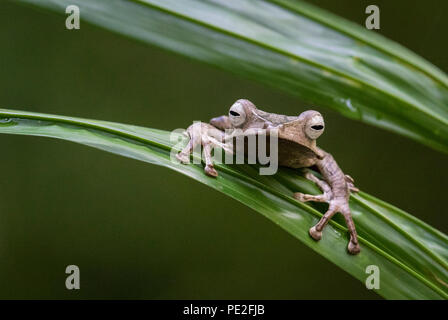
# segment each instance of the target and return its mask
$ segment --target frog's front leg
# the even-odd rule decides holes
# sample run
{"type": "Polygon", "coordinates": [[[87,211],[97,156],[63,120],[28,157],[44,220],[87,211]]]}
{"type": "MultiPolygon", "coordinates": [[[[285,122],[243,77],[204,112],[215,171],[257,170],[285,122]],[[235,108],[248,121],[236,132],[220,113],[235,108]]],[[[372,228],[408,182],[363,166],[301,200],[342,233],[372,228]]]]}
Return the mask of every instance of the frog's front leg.
{"type": "Polygon", "coordinates": [[[222,142],[224,138],[224,132],[209,124],[201,122],[196,122],[186,129],[186,134],[190,139],[188,143],[181,152],[176,155],[177,159],[182,163],[187,164],[190,160],[190,155],[198,145],[202,146],[203,152],[203,157],[206,164],[204,170],[206,174],[212,177],[217,177],[218,175],[213,162],[211,153],[214,147],[221,147],[227,152],[232,152],[230,148],[229,148],[222,142]]]}
{"type": "Polygon", "coordinates": [[[295,192],[294,197],[301,201],[312,201],[325,202],[329,203],[329,207],[327,211],[316,225],[309,230],[310,236],[317,241],[321,239],[323,229],[332,217],[339,212],[344,216],[350,235],[350,240],[348,246],[349,253],[357,255],[360,251],[356,230],[348,203],[350,192],[357,192],[358,190],[354,185],[354,181],[350,176],[344,175],[342,171],[337,164],[331,155],[325,154],[322,160],[317,161],[317,166],[322,175],[324,180],[319,179],[310,172],[305,173],[306,178],[316,183],[324,194],[315,196],[295,192]]]}

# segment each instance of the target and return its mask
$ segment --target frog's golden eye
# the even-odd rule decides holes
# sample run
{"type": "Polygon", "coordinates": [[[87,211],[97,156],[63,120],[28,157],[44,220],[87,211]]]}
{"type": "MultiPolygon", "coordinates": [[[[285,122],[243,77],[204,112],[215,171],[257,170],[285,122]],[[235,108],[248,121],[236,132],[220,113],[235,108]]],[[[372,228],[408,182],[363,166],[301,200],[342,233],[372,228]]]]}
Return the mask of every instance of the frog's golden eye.
{"type": "Polygon", "coordinates": [[[235,102],[231,107],[229,111],[229,118],[232,124],[232,125],[236,127],[241,125],[245,122],[246,118],[246,114],[244,108],[242,104],[238,102],[235,102]]]}
{"type": "Polygon", "coordinates": [[[313,140],[317,139],[323,132],[325,127],[323,117],[319,114],[317,114],[313,116],[307,121],[305,128],[305,132],[308,137],[309,138],[313,140]]]}

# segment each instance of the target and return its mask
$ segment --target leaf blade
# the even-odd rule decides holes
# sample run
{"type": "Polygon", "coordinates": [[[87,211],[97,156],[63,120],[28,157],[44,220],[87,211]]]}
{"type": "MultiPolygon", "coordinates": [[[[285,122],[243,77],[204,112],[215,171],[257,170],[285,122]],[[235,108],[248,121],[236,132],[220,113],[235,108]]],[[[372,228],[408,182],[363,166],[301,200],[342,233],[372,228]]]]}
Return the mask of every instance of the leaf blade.
{"type": "MultiPolygon", "coordinates": [[[[415,218],[409,219],[403,214],[401,224],[412,230],[418,223],[427,233],[426,240],[404,237],[392,227],[379,224],[365,219],[373,213],[366,207],[357,208],[362,214],[354,214],[355,223],[361,227],[359,233],[363,252],[356,257],[346,254],[347,235],[345,227],[333,220],[324,232],[324,238],[319,242],[313,241],[308,234],[308,228],[318,221],[321,213],[309,206],[294,200],[286,191],[292,188],[296,191],[309,192],[315,187],[303,178],[292,175],[289,169],[282,170],[275,176],[266,177],[263,182],[258,181],[257,171],[250,166],[237,166],[217,165],[220,175],[216,180],[206,176],[201,165],[182,165],[170,161],[170,150],[177,143],[170,140],[169,132],[109,122],[0,109],[0,133],[34,135],[50,137],[72,141],[124,156],[163,166],[179,172],[230,196],[260,213],[287,231],[302,242],[340,267],[361,281],[366,281],[365,267],[374,264],[381,267],[381,288],[378,293],[387,298],[400,299],[448,299],[448,290],[444,284],[448,276],[448,270],[444,269],[448,244],[445,236],[415,218]],[[396,239],[400,243],[390,247],[376,243],[371,240],[381,236],[386,227],[390,238],[396,239]],[[415,244],[419,240],[426,249],[432,243],[434,238],[442,245],[436,252],[441,261],[415,244]],[[278,180],[285,188],[278,191],[278,180]],[[421,255],[417,260],[414,256],[416,251],[421,255]],[[372,225],[367,230],[364,225],[372,225]]],[[[385,223],[394,218],[390,211],[385,212],[389,219],[385,223]]],[[[360,195],[368,201],[375,201],[370,196],[360,195]]],[[[349,203],[353,207],[356,203],[353,197],[349,203]]],[[[377,206],[385,206],[378,201],[377,206]]]]}
{"type": "Polygon", "coordinates": [[[448,152],[448,79],[442,71],[398,44],[305,3],[288,0],[252,1],[246,0],[211,1],[135,0],[113,0],[109,1],[71,0],[52,1],[48,0],[21,0],[21,2],[49,8],[63,14],[66,4],[79,4],[84,19],[102,27],[218,67],[283,90],[308,102],[333,109],[348,117],[404,135],[443,152],[448,152]]]}

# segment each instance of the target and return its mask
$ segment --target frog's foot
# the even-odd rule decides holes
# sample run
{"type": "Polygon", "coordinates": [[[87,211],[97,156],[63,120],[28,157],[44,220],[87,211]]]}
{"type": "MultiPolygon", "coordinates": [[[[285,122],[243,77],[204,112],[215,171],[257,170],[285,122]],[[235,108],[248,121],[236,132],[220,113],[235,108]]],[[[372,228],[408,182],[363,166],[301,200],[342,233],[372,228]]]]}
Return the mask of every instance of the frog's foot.
{"type": "Polygon", "coordinates": [[[204,170],[207,175],[213,177],[217,177],[218,173],[214,167],[211,154],[214,147],[218,146],[222,148],[227,152],[232,152],[227,147],[227,146],[220,142],[222,140],[223,134],[220,130],[209,124],[200,122],[196,122],[189,127],[186,131],[186,133],[190,138],[190,140],[183,150],[176,155],[176,158],[182,163],[187,165],[190,161],[190,155],[199,145],[202,146],[203,152],[203,158],[206,165],[205,166],[204,170]]]}
{"type": "Polygon", "coordinates": [[[214,165],[206,165],[204,169],[205,173],[209,176],[213,177],[217,177],[218,176],[218,172],[216,170],[213,166],[214,165]]]}
{"type": "Polygon", "coordinates": [[[190,140],[186,147],[180,152],[177,155],[176,153],[176,158],[183,164],[188,164],[190,161],[190,154],[193,149],[193,147],[192,140],[190,140]]]}
{"type": "MultiPolygon", "coordinates": [[[[314,240],[319,241],[322,237],[322,231],[326,225],[336,213],[340,212],[344,217],[346,221],[346,224],[350,234],[350,240],[347,249],[349,253],[355,255],[360,252],[360,246],[357,238],[357,234],[348,203],[348,199],[345,197],[334,197],[330,186],[324,181],[319,179],[310,172],[306,172],[304,177],[316,183],[323,192],[321,195],[312,195],[300,193],[295,193],[294,197],[300,201],[304,202],[308,201],[323,202],[329,203],[329,208],[316,225],[309,229],[309,234],[314,240]]],[[[350,181],[354,189],[356,189],[353,185],[353,179],[348,176],[350,180],[347,185],[351,191],[349,183],[350,181]]]]}
{"type": "Polygon", "coordinates": [[[348,244],[347,249],[349,253],[355,255],[360,252],[360,248],[355,227],[348,204],[348,202],[344,199],[340,199],[336,198],[329,201],[329,208],[317,224],[311,228],[310,227],[309,233],[312,238],[317,241],[321,239],[322,235],[322,231],[326,225],[334,215],[338,212],[342,213],[346,221],[347,226],[350,234],[350,240],[348,244]]]}

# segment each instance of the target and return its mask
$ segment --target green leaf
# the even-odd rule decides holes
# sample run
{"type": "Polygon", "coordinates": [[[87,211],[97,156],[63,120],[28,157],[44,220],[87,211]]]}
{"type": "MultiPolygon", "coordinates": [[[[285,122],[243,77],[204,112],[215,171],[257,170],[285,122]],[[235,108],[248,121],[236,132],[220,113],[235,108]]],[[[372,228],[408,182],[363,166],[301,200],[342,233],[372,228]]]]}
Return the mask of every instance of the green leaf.
{"type": "Polygon", "coordinates": [[[384,297],[392,299],[448,299],[448,237],[412,216],[392,206],[364,193],[351,197],[350,204],[358,231],[362,250],[358,256],[349,255],[346,251],[348,237],[344,222],[338,217],[324,229],[322,241],[316,242],[309,237],[308,230],[322,216],[322,212],[306,204],[301,203],[292,198],[292,191],[319,193],[317,187],[290,169],[281,169],[275,176],[259,176],[257,167],[246,165],[217,165],[219,178],[211,178],[205,175],[201,164],[182,165],[170,160],[170,149],[179,150],[187,139],[181,135],[173,133],[171,137],[169,132],[141,127],[108,122],[19,111],[0,109],[0,133],[31,135],[57,138],[75,142],[124,156],[163,166],[179,172],[211,187],[245,204],[266,217],[308,246],[362,282],[367,279],[366,266],[375,265],[380,269],[380,289],[376,291],[384,297]]]}
{"type": "Polygon", "coordinates": [[[306,3],[292,0],[228,0],[224,1],[196,0],[20,0],[18,1],[49,9],[63,15],[67,5],[78,5],[81,12],[81,20],[147,43],[202,61],[283,90],[297,96],[308,103],[331,108],[350,118],[362,121],[404,135],[441,151],[448,153],[448,77],[438,68],[401,46],[375,33],[306,3]]]}

